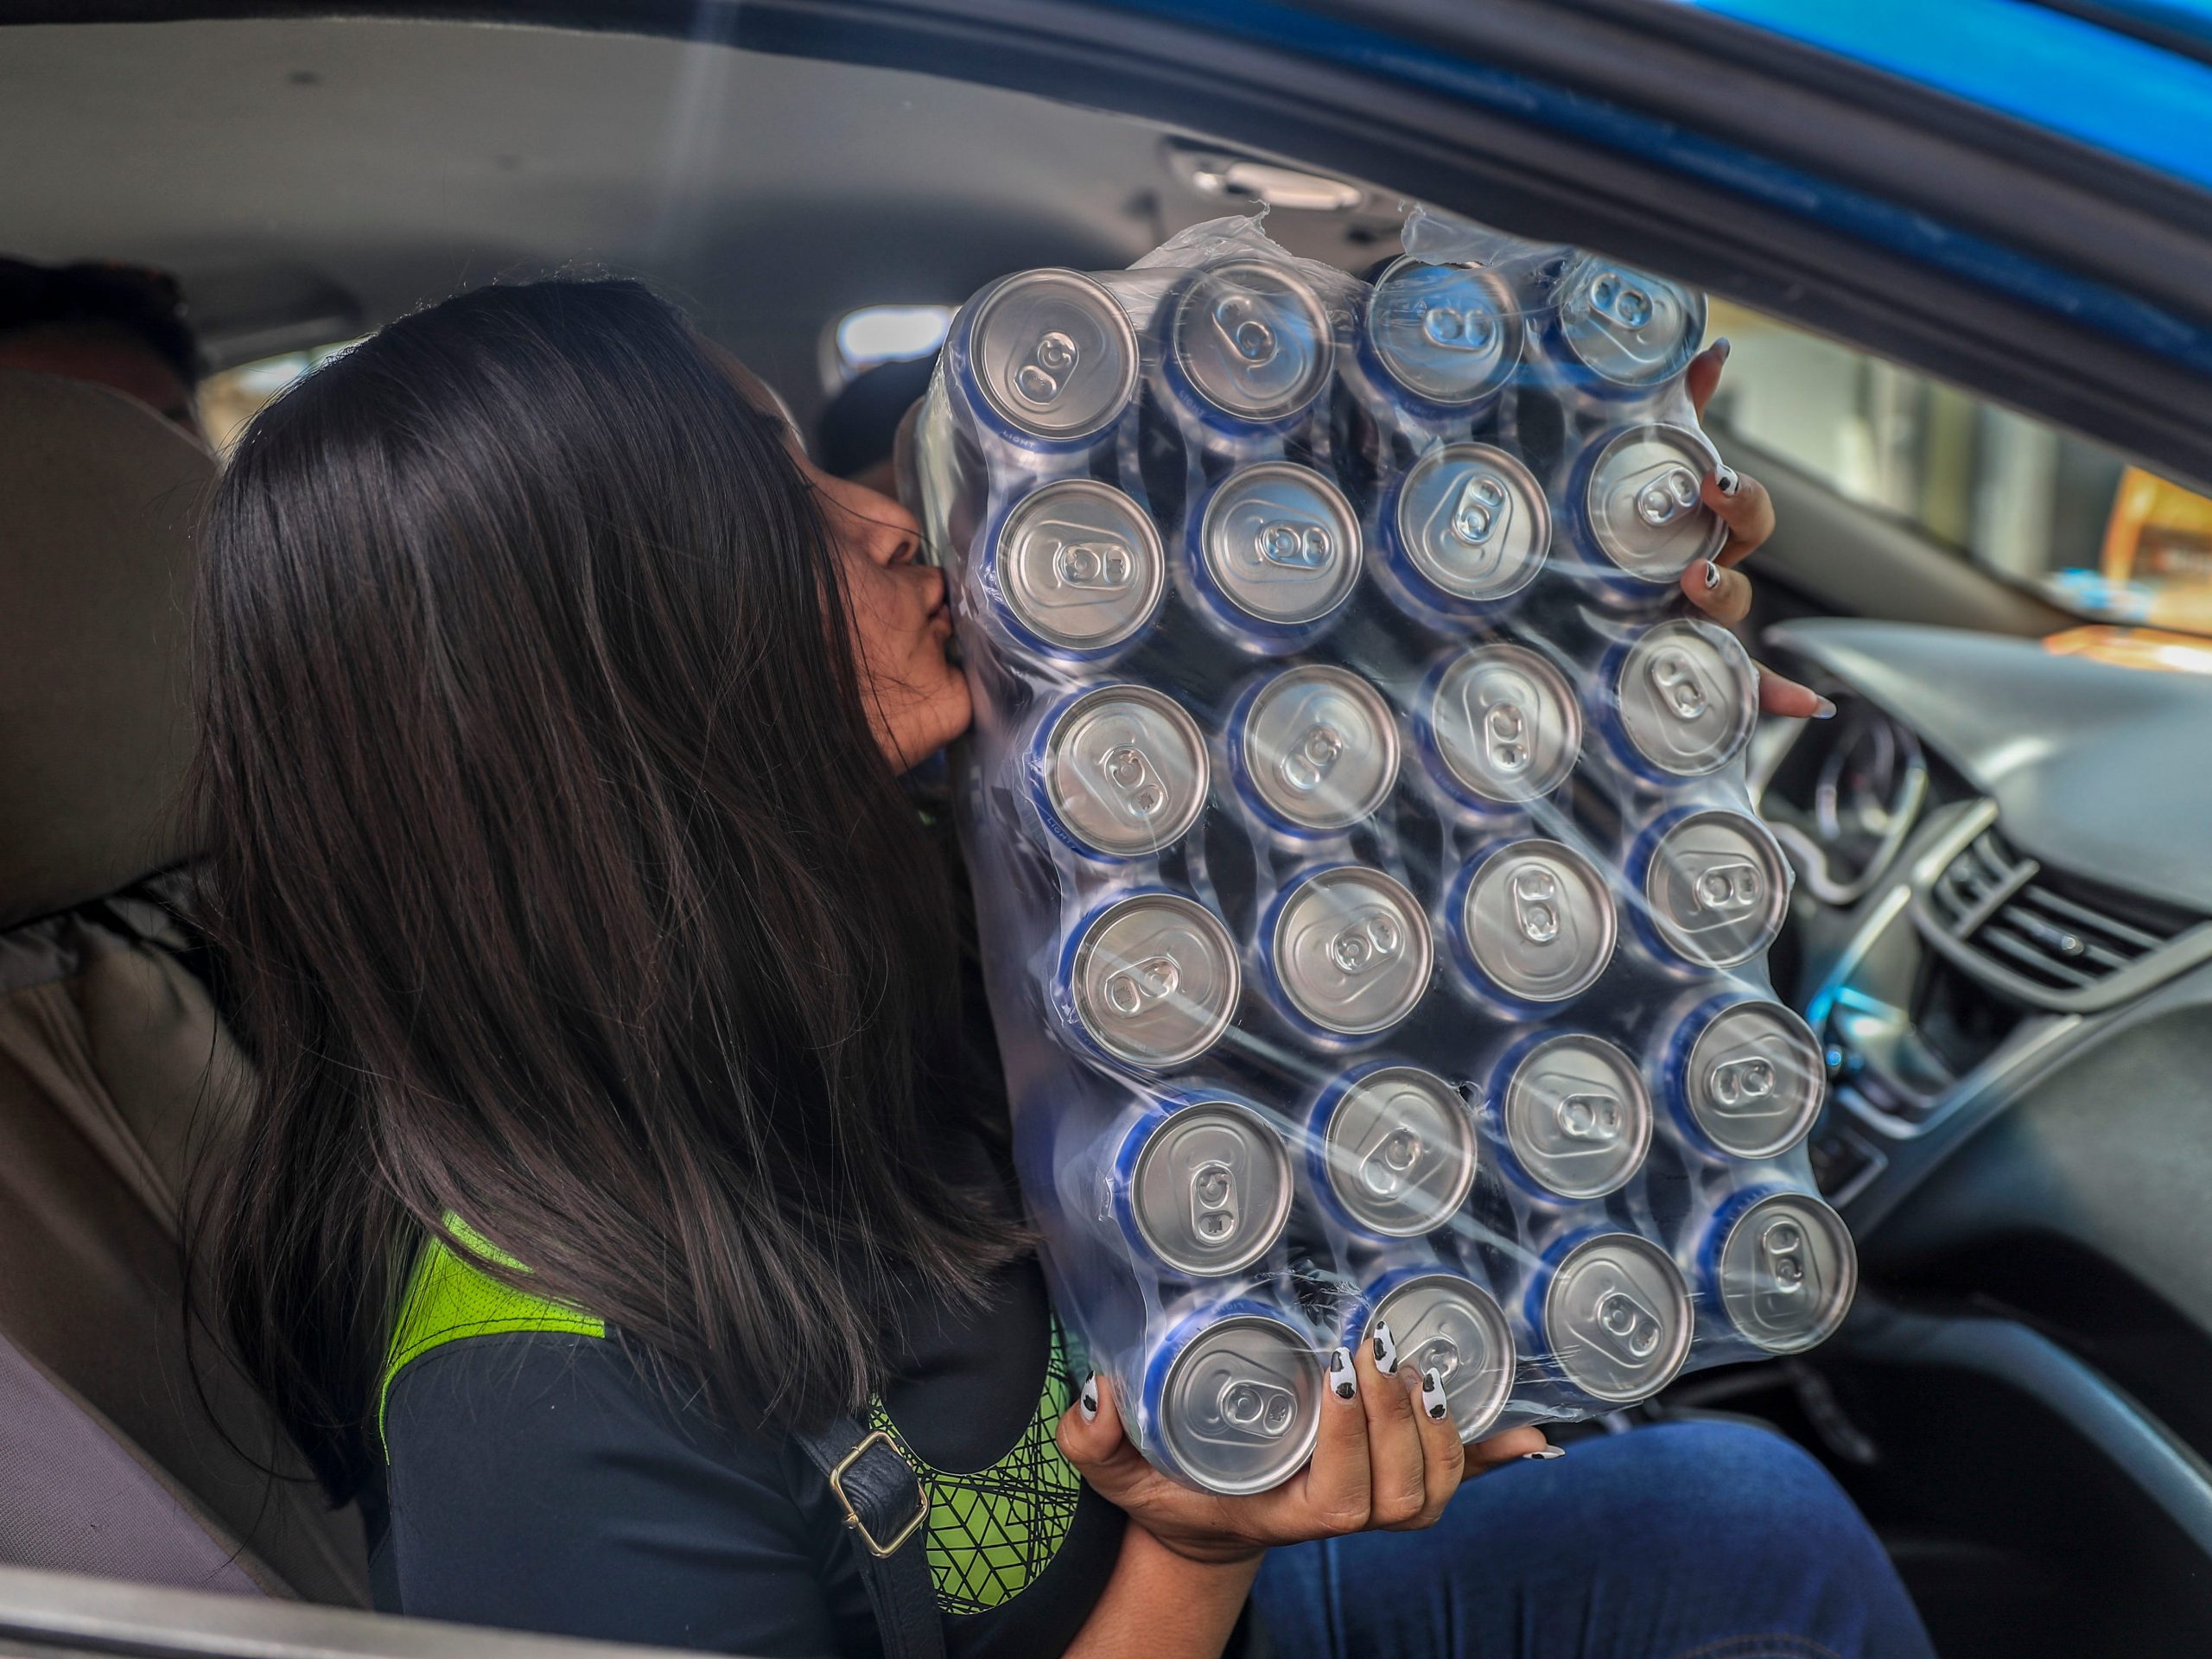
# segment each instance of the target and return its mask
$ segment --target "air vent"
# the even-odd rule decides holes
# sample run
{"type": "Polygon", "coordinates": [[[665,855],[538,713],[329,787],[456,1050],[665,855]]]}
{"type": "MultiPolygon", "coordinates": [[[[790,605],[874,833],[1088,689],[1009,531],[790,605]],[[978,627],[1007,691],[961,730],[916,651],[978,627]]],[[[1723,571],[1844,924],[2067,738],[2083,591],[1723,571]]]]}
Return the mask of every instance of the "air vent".
{"type": "Polygon", "coordinates": [[[2186,959],[2165,960],[2169,948],[2202,918],[2150,906],[2055,872],[2011,848],[1993,827],[1981,832],[1929,883],[1924,896],[1927,914],[1944,935],[2019,988],[2033,988],[2031,999],[2056,1006],[2102,1006],[2132,995],[2186,963],[2186,959]]]}

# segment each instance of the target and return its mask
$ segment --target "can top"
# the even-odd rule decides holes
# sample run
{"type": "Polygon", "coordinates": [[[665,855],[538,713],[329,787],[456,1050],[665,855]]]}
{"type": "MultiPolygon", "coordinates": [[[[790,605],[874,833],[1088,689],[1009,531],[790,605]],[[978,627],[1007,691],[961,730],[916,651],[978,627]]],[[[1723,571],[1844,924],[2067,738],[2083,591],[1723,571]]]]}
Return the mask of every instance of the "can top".
{"type": "Polygon", "coordinates": [[[1624,658],[1616,684],[1621,726],[1635,751],[1655,767],[1680,777],[1707,775],[1725,766],[1748,744],[1758,715],[1757,676],[1749,657],[1735,636],[1716,625],[1693,619],[1676,619],[1655,626],[1639,637],[1624,658]]]}
{"type": "Polygon", "coordinates": [[[1544,1342],[1571,1384],[1600,1402],[1622,1406],[1650,1396],[1673,1378],[1687,1357],[1692,1332],[1692,1313],[1686,1287],[1674,1263],[1656,1244],[1637,1235],[1615,1232],[1588,1236],[1565,1254],[1550,1277],[1543,1298],[1544,1342]]]}
{"type": "Polygon", "coordinates": [[[1076,943],[1069,973],[1071,998],[1084,1029],[1106,1052],[1135,1066],[1161,1069],[1184,1064],[1206,1051],[1222,1035],[1235,1011],[1242,982],[1235,947],[1224,924],[1205,907],[1181,895],[1156,892],[1133,894],[1107,906],[1090,920],[1076,943]]]}
{"type": "Polygon", "coordinates": [[[1803,1019],[1781,1003],[1761,1000],[1734,1003],[1719,1010],[1697,1033],[1684,1060],[1681,1087],[1688,1113],[1700,1132],[1725,1154],[1751,1160],[1777,1157],[1803,1139],[1818,1114],[1825,1090],[1821,1049],[1803,1019]]]}
{"type": "Polygon", "coordinates": [[[1458,406],[1479,401],[1503,384],[1520,356],[1522,335],[1511,292],[1495,274],[1461,264],[1433,264],[1402,256],[1376,280],[1365,312],[1367,336],[1385,372],[1408,391],[1433,404],[1458,406]]]}
{"type": "Polygon", "coordinates": [[[1094,280],[1071,270],[1048,269],[1020,273],[1001,280],[982,298],[971,332],[969,354],[976,379],[993,410],[1018,430],[1054,442],[1074,442],[1103,430],[1123,411],[1135,394],[1139,355],[1134,331],[1119,302],[1094,280]]]}
{"type": "Polygon", "coordinates": [[[1196,823],[1207,800],[1209,768],[1205,740],[1192,718],[1173,700],[1150,687],[1114,683],[1083,693],[1049,721],[1039,760],[1043,788],[1052,810],[1071,835],[1096,851],[1122,858],[1154,853],[1181,838],[1196,823]]]}
{"type": "Polygon", "coordinates": [[[1465,442],[1431,449],[1406,474],[1398,491],[1394,520],[1398,543],[1418,575],[1448,595],[1462,601],[1489,602],[1506,598],[1534,582],[1548,553],[1551,535],[1549,508],[1544,493],[1522,462],[1495,446],[1465,442]]]}
{"type": "Polygon", "coordinates": [[[1713,968],[1735,967],[1764,950],[1778,933],[1785,914],[1789,873],[1771,835],[1757,821],[1734,810],[1713,810],[1690,814],[1675,823],[1653,847],[1643,884],[1652,924],[1664,944],[1686,961],[1713,968]]]}
{"type": "Polygon", "coordinates": [[[1656,585],[1673,584],[1694,562],[1716,556],[1725,543],[1727,528],[1700,499],[1702,479],[1716,462],[1715,454],[1702,435],[1683,426],[1649,423],[1618,431],[1600,448],[1583,487],[1585,514],[1599,552],[1626,575],[1656,585]]]}
{"type": "Polygon", "coordinates": [[[1233,259],[1202,270],[1188,281],[1173,310],[1168,346],[1187,381],[1199,396],[1224,413],[1245,421],[1264,423],[1287,418],[1313,401],[1329,375],[1334,353],[1330,323],[1317,296],[1303,280],[1268,259],[1233,259]]]}
{"type": "Polygon", "coordinates": [[[1154,1420],[1173,1462],[1186,1476],[1210,1491],[1223,1495],[1246,1495],[1270,1489],[1295,1472],[1310,1454],[1318,1436],[1320,1378],[1310,1342],[1283,1320],[1253,1313],[1222,1318],[1196,1332],[1177,1351],[1160,1388],[1154,1420]]]}
{"type": "Polygon", "coordinates": [[[1649,1145],[1653,1127],[1649,1097],[1634,1064],[1617,1046],[1592,1035],[1572,1032],[1541,1040],[1522,1058],[1505,1084],[1500,1111],[1508,1143],[1524,1172],[1547,1189],[1564,1198],[1584,1200],[1602,1197],[1624,1186],[1641,1165],[1649,1145]]]}
{"type": "Polygon", "coordinates": [[[1399,764],[1399,735],[1389,706],[1375,689],[1354,672],[1327,664],[1289,668],[1259,687],[1234,734],[1253,790],[1265,807],[1291,824],[1323,833],[1348,828],[1377,810],[1395,786],[1399,764]]]}
{"type": "Polygon", "coordinates": [[[1286,996],[1302,1016],[1325,1031],[1349,1036],[1377,1033],[1406,1018],[1427,988],[1433,961],[1430,931],[1421,906],[1404,886],[1379,869],[1344,864],[1317,871],[1298,880],[1281,903],[1269,944],[1271,965],[1286,996]]]}
{"type": "Polygon", "coordinates": [[[1438,758],[1452,781],[1479,799],[1518,805],[1540,798],[1563,785],[1576,764],[1582,741],[1580,708],[1562,673],[1544,657],[1522,645],[1494,644],[1473,646],[1448,664],[1436,682],[1427,710],[1427,722],[1438,758]]]}
{"type": "Polygon", "coordinates": [[[1842,1321],[1855,1293],[1858,1269],[1855,1247],[1841,1219],[1827,1205],[1807,1194],[1786,1191],[1771,1193],[1752,1204],[1730,1225],[1720,1250],[1717,1277],[1725,1309],[1735,1330],[1768,1352],[1800,1353],[1822,1342],[1842,1321]]]}
{"type": "Polygon", "coordinates": [[[1618,915],[1605,877],[1586,855],[1556,839],[1529,838],[1507,843],[1484,858],[1468,883],[1458,917],[1463,945],[1485,977],[1512,995],[1536,1002],[1559,1001],[1578,995],[1596,982],[1611,960],[1618,940],[1618,915]]]}
{"type": "Polygon", "coordinates": [[[1095,480],[1077,479],[1051,482],[1017,502],[999,531],[995,563],[1000,591],[1017,622],[1049,644],[1076,651],[1105,650],[1131,637],[1153,616],[1165,591],[1165,563],[1159,533],[1147,513],[1123,492],[1095,480]]]}
{"type": "Polygon", "coordinates": [[[1252,1108],[1231,1100],[1197,1100],[1172,1112],[1147,1135],[1129,1177],[1130,1213],[1146,1244],[1167,1267],[1193,1276],[1216,1276],[1239,1271],[1262,1258],[1281,1234],[1292,1204],[1292,1176],[1281,1135],[1252,1108]]]}
{"type": "Polygon", "coordinates": [[[1705,330],[1707,308],[1703,295],[1593,253],[1583,253],[1563,270],[1554,290],[1560,335],[1575,359],[1595,376],[1615,385],[1636,390],[1654,387],[1686,367],[1705,330]]]}
{"type": "Polygon", "coordinates": [[[1332,1193],[1344,1212],[1363,1230],[1384,1237],[1408,1237],[1429,1233],[1446,1224],[1465,1200],[1475,1177],[1477,1152],[1471,1119],[1458,1092],[1440,1077],[1413,1065],[1389,1065],[1369,1071],[1344,1088],[1332,1107],[1318,1142],[1332,1193]]]}
{"type": "Polygon", "coordinates": [[[1480,1286],[1457,1274],[1439,1272],[1404,1280],[1385,1294],[1369,1317],[1388,1321],[1402,1365],[1411,1363],[1417,1376],[1435,1370],[1463,1442],[1473,1442],[1487,1433],[1506,1405],[1515,1377],[1515,1346],[1505,1316],[1494,1298],[1480,1286]]]}
{"type": "Polygon", "coordinates": [[[1263,623],[1291,626],[1319,619],[1348,598],[1358,577],[1360,543],[1357,524],[1348,502],[1334,483],[1307,467],[1278,461],[1249,467],[1232,474],[1213,493],[1200,525],[1201,556],[1209,574],[1231,605],[1263,623]]]}

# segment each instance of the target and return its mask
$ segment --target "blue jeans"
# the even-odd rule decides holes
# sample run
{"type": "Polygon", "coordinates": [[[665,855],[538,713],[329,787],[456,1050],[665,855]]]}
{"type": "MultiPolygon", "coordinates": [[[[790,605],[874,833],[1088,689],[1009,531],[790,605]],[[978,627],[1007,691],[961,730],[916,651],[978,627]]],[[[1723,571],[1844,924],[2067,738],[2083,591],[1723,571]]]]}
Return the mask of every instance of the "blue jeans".
{"type": "Polygon", "coordinates": [[[1932,1646],[1901,1583],[1872,1532],[1824,1469],[1788,1440],[1747,1426],[1688,1421],[1576,1441],[1561,1459],[1514,1464],[1467,1484],[1433,1529],[1416,1534],[1363,1534],[1273,1552],[1254,1592],[1257,1613],[1282,1659],[1932,1659],[1932,1646]]]}

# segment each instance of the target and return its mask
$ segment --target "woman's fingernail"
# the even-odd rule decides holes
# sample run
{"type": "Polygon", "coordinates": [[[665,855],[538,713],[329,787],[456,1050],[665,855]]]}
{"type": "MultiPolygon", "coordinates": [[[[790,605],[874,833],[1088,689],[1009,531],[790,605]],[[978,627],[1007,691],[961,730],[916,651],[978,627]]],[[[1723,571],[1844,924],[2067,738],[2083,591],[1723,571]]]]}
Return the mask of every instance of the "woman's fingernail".
{"type": "Polygon", "coordinates": [[[1823,720],[1832,718],[1837,714],[1836,705],[1828,698],[1823,696],[1817,698],[1813,717],[1823,720]]]}
{"type": "Polygon", "coordinates": [[[1350,1348],[1339,1345],[1332,1355],[1329,1368],[1330,1386],[1338,1399],[1352,1401],[1357,1395],[1357,1376],[1350,1348]]]}
{"type": "Polygon", "coordinates": [[[1095,1421],[1097,1414],[1099,1401],[1095,1371],[1087,1375],[1079,1393],[1079,1407],[1085,1421],[1095,1421]]]}
{"type": "Polygon", "coordinates": [[[1719,361],[1725,364],[1732,349],[1732,344],[1728,337],[1724,336],[1714,339],[1710,348],[1714,353],[1719,361]]]}
{"type": "Polygon", "coordinates": [[[1554,1460],[1564,1456],[1567,1450],[1565,1446],[1554,1444],[1548,1444],[1540,1450],[1522,1455],[1521,1460],[1554,1460]]]}
{"type": "Polygon", "coordinates": [[[1395,1375],[1398,1368],[1399,1359],[1394,1339],[1386,1321],[1378,1319],[1373,1327],[1372,1338],[1374,1358],[1378,1370],[1385,1376],[1395,1375]]]}
{"type": "Polygon", "coordinates": [[[1421,1399],[1425,1414],[1433,1421],[1441,1421],[1446,1416],[1448,1408],[1437,1371],[1431,1367],[1423,1372],[1421,1382],[1421,1399]]]}
{"type": "Polygon", "coordinates": [[[1703,577],[1703,585],[1708,592],[1719,587],[1721,577],[1721,569],[1715,561],[1708,560],[1704,563],[1703,577]]]}
{"type": "Polygon", "coordinates": [[[1714,474],[1716,486],[1723,496],[1732,498],[1737,495],[1740,488],[1740,476],[1724,462],[1716,466],[1714,474]]]}

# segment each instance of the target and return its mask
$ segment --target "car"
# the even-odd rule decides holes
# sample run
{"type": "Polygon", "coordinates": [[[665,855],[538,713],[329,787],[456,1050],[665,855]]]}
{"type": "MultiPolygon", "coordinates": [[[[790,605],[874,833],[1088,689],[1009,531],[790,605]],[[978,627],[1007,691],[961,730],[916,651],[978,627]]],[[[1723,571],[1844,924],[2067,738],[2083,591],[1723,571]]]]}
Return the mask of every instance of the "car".
{"type": "MultiPolygon", "coordinates": [[[[2187,0],[1948,0],[1941,7],[1783,0],[548,0],[313,3],[0,0],[0,238],[13,254],[138,261],[179,273],[214,364],[202,409],[218,440],[313,363],[421,302],[503,276],[588,267],[645,276],[774,383],[804,428],[857,372],[933,349],[954,307],[992,276],[1023,266],[1118,267],[1196,219],[1253,210],[1291,251],[1359,270],[1393,250],[1404,206],[1417,200],[1531,237],[1590,245],[1706,289],[1735,350],[1708,423],[1726,454],[1769,484],[1780,514],[1747,635],[1841,705],[1833,721],[1769,721],[1753,748],[1753,785],[1800,877],[1775,974],[1822,1039],[1834,1084],[1812,1143],[1822,1186],[1859,1238],[1864,1283],[1851,1321],[1812,1356],[1694,1375],[1646,1410],[1755,1416],[1815,1450],[1874,1521],[1947,1656],[2212,1651],[2212,18],[2187,0]]],[[[0,1567],[0,1644],[60,1653],[442,1655],[590,1651],[315,1605],[0,1567]]],[[[0,652],[41,621],[0,615],[0,652]]],[[[38,718],[11,694],[0,725],[38,718]]]]}

